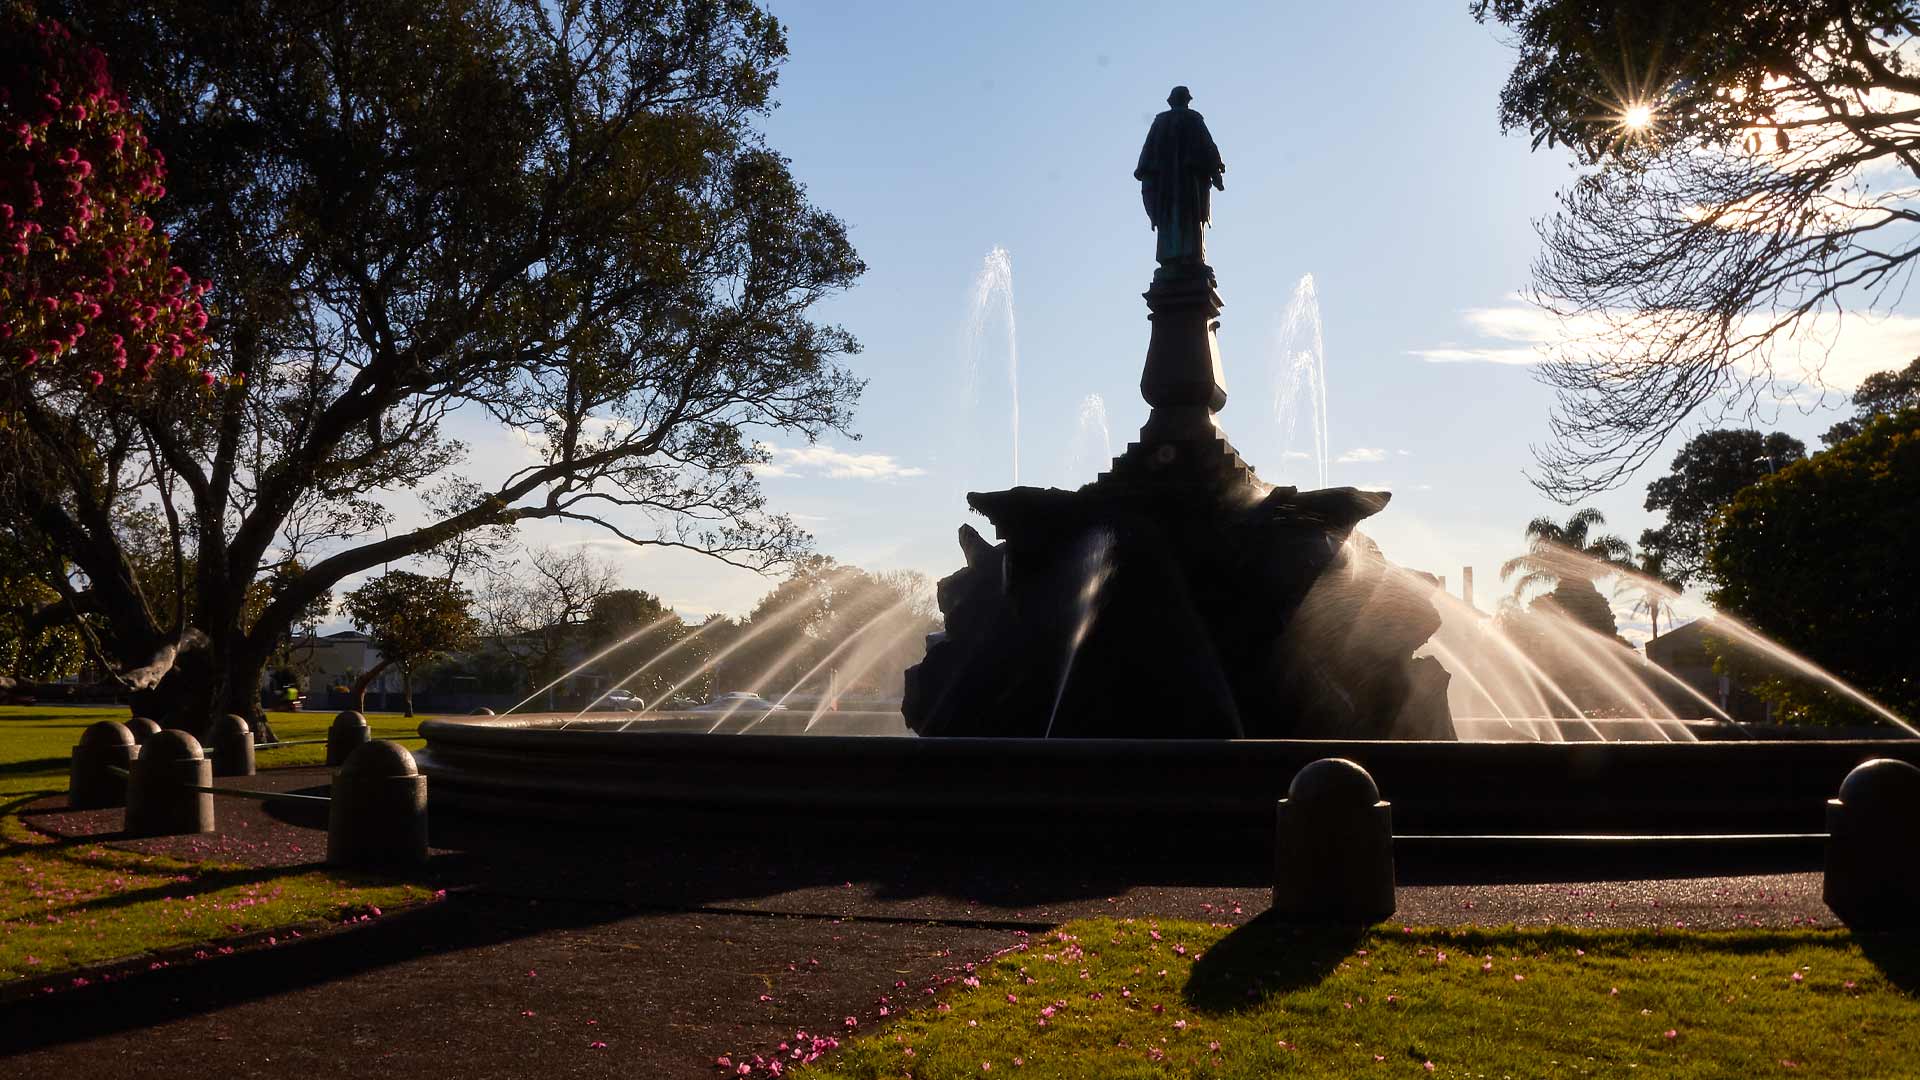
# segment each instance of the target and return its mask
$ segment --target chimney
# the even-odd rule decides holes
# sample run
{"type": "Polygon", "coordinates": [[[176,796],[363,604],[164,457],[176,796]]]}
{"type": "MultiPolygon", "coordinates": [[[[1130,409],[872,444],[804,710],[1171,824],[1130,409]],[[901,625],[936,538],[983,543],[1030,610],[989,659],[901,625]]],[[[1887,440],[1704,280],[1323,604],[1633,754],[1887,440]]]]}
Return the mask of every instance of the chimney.
{"type": "Polygon", "coordinates": [[[1474,606],[1474,587],[1473,568],[1465,565],[1462,569],[1462,598],[1470,608],[1474,606]]]}

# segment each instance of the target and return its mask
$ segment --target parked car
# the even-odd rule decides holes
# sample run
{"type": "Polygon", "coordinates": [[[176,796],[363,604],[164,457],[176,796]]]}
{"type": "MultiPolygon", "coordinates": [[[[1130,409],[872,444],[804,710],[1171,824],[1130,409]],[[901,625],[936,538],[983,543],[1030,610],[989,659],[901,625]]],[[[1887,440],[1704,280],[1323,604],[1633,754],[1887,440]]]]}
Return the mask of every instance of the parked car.
{"type": "Polygon", "coordinates": [[[614,690],[592,706],[593,711],[608,711],[631,712],[642,711],[645,707],[644,700],[626,690],[614,690]]]}
{"type": "Polygon", "coordinates": [[[695,706],[688,711],[756,711],[760,712],[775,711],[785,711],[786,706],[768,701],[756,693],[746,692],[728,692],[717,695],[707,703],[695,706]]]}

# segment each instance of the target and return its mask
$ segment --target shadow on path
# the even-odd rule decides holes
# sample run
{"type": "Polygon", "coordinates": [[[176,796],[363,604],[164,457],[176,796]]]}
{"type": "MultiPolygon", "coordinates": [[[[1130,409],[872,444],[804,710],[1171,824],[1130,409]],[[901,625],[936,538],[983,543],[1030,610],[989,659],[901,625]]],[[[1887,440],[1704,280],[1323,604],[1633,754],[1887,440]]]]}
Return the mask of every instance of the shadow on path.
{"type": "Polygon", "coordinates": [[[10,1054],[154,1025],[353,976],[427,955],[493,944],[554,930],[593,925],[619,913],[582,905],[498,903],[476,897],[452,897],[442,902],[398,913],[348,931],[318,934],[269,948],[252,948],[217,958],[214,968],[192,962],[176,963],[127,981],[93,981],[85,987],[37,995],[6,1006],[6,1024],[0,1026],[0,1054],[10,1054]]]}

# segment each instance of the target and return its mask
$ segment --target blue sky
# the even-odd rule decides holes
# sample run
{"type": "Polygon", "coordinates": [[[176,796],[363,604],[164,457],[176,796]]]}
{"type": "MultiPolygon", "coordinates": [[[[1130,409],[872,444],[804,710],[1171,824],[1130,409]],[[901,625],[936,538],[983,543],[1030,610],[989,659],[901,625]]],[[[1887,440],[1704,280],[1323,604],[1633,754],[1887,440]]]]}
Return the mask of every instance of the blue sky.
{"type": "MultiPolygon", "coordinates": [[[[968,518],[960,493],[1013,482],[1011,403],[1005,352],[994,326],[968,395],[968,297],[987,251],[1004,246],[1013,261],[1019,367],[1020,482],[1072,487],[1093,477],[1068,470],[1082,400],[1103,397],[1117,452],[1146,417],[1136,387],[1148,329],[1140,295],[1153,273],[1152,239],[1130,174],[1148,123],[1174,84],[1188,84],[1227,161],[1226,191],[1215,195],[1209,253],[1226,306],[1219,338],[1231,394],[1221,425],[1269,482],[1314,484],[1284,449],[1270,404],[1275,337],[1287,299],[1303,273],[1315,275],[1325,331],[1331,455],[1330,483],[1392,488],[1394,503],[1365,527],[1394,561],[1459,580],[1461,565],[1477,567],[1479,604],[1495,602],[1498,563],[1518,551],[1524,522],[1540,512],[1566,513],[1528,486],[1529,446],[1545,440],[1549,393],[1523,361],[1542,330],[1518,298],[1537,244],[1530,225],[1573,174],[1567,157],[1498,133],[1495,102],[1513,56],[1496,31],[1474,23],[1461,0],[1362,5],[804,2],[773,0],[773,11],[789,26],[791,52],[765,132],[819,204],[842,217],[870,271],[856,288],[818,311],[854,331],[866,348],[851,364],[869,382],[852,441],[835,436],[814,448],[782,442],[767,488],[775,507],[799,516],[827,555],[873,569],[913,568],[940,577],[960,563],[953,530],[968,518]]],[[[658,593],[685,614],[745,611],[772,582],[679,552],[634,553],[608,541],[595,549],[619,561],[626,582],[658,593]]],[[[1652,472],[1594,502],[1629,540],[1655,520],[1639,508],[1652,472]]],[[[1787,409],[1775,425],[1812,442],[1835,414],[1787,409]]],[[[584,530],[528,529],[532,544],[594,541],[584,530]]]]}

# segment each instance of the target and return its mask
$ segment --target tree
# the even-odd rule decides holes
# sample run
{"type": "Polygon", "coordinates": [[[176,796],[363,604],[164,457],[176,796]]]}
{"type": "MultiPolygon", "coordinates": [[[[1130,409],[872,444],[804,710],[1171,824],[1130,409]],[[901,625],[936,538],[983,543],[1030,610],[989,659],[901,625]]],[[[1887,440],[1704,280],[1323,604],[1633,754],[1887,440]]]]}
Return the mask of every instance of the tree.
{"type": "MultiPolygon", "coordinates": [[[[531,692],[554,681],[582,657],[578,654],[586,640],[587,622],[596,604],[613,590],[617,575],[611,563],[593,558],[587,547],[528,550],[525,564],[516,561],[488,573],[479,600],[490,648],[500,651],[527,674],[526,690],[531,692]]],[[[554,706],[553,688],[549,687],[547,706],[554,706]]]]}
{"type": "Polygon", "coordinates": [[[1805,444],[1783,433],[1762,434],[1753,430],[1709,430],[1693,437],[1675,457],[1671,473],[1650,483],[1644,507],[1649,511],[1665,511],[1665,525],[1641,533],[1640,548],[1655,556],[1663,572],[1660,576],[1685,585],[1702,570],[1712,518],[1743,488],[1805,457],[1805,444]]]}
{"type": "MultiPolygon", "coordinates": [[[[1719,584],[1709,599],[1786,647],[1808,657],[1905,717],[1920,717],[1920,666],[1916,666],[1914,643],[1920,640],[1920,560],[1914,559],[1914,537],[1920,534],[1920,410],[1912,409],[1870,421],[1859,434],[1740,491],[1723,513],[1708,550],[1708,572],[1719,584]]],[[[1781,705],[1789,717],[1832,713],[1833,695],[1807,681],[1781,678],[1776,670],[1759,691],[1781,705]]]]}
{"type": "Polygon", "coordinates": [[[669,0],[647,5],[517,0],[314,5],[294,0],[48,0],[48,6],[103,48],[171,174],[152,216],[175,234],[174,256],[210,281],[212,358],[230,380],[190,401],[22,396],[15,459],[24,478],[0,505],[1,526],[31,528],[69,559],[104,624],[115,668],[127,671],[185,639],[206,643],[170,664],[142,709],[189,727],[226,710],[258,712],[252,693],[262,667],[296,614],[341,580],[429,550],[466,531],[532,520],[582,521],[638,545],[680,546],[757,569],[785,565],[807,542],[791,519],[769,511],[752,472],[766,457],[757,429],[809,437],[846,427],[861,385],[840,363],[857,345],[844,330],[810,320],[812,306],[863,272],[838,219],[817,209],[757,133],[787,44],[768,13],[739,0],[669,0]],[[164,511],[177,559],[193,562],[191,625],[175,631],[149,610],[151,584],[131,569],[116,520],[143,504],[164,511]],[[528,454],[502,476],[461,476],[465,450],[446,427],[455,414],[509,426],[528,454]],[[410,490],[440,495],[418,526],[391,531],[387,504],[410,490]],[[286,581],[255,618],[243,613],[250,586],[283,568],[286,581]]]}
{"type": "Polygon", "coordinates": [[[1920,358],[1915,358],[1904,370],[1873,373],[1864,379],[1851,397],[1851,402],[1856,408],[1856,415],[1835,425],[1822,435],[1822,442],[1830,446],[1854,437],[1875,417],[1893,414],[1906,409],[1920,408],[1920,358]]]}
{"type": "Polygon", "coordinates": [[[124,685],[140,689],[188,638],[188,626],[159,618],[131,575],[130,552],[85,561],[76,557],[86,527],[112,532],[119,504],[101,489],[107,479],[131,472],[150,484],[156,473],[131,463],[141,436],[127,425],[98,425],[96,439],[78,433],[97,413],[126,409],[166,410],[188,426],[203,412],[217,379],[199,366],[207,360],[203,290],[173,260],[168,238],[147,214],[164,192],[162,159],[113,90],[101,53],[11,1],[0,3],[0,509],[0,530],[27,559],[9,559],[8,603],[26,640],[0,654],[3,669],[29,679],[67,673],[76,665],[66,646],[82,644],[124,685]],[[86,593],[90,580],[113,580],[153,630],[137,648],[104,648],[105,609],[86,593]],[[63,448],[56,456],[37,452],[44,444],[63,448]]]}
{"type": "Polygon", "coordinates": [[[1608,603],[1595,586],[1597,572],[1609,565],[1627,567],[1630,547],[1625,540],[1611,534],[1593,535],[1593,529],[1606,523],[1602,512],[1588,507],[1573,514],[1564,524],[1544,516],[1535,518],[1526,528],[1527,552],[1502,564],[1502,581],[1519,576],[1513,587],[1516,601],[1530,591],[1549,586],[1552,591],[1538,601],[1556,609],[1570,619],[1610,638],[1618,632],[1608,603]]]}
{"type": "Polygon", "coordinates": [[[1684,587],[1684,583],[1672,574],[1667,567],[1667,558],[1664,552],[1644,548],[1637,557],[1634,572],[1622,575],[1638,595],[1631,610],[1635,614],[1646,613],[1651,621],[1651,637],[1660,637],[1660,621],[1663,613],[1668,614],[1670,627],[1673,608],[1672,598],[1684,587]]]}
{"type": "Polygon", "coordinates": [[[444,579],[394,569],[370,580],[345,596],[345,611],[356,627],[371,636],[373,646],[381,655],[381,661],[359,677],[352,689],[356,709],[364,709],[364,693],[376,677],[389,666],[398,665],[402,673],[405,716],[413,717],[412,676],[417,666],[472,643],[479,626],[472,613],[472,597],[464,587],[444,579]]]}
{"type": "Polygon", "coordinates": [[[1920,248],[1920,212],[1905,195],[1920,172],[1920,75],[1910,51],[1920,19],[1912,0],[1473,0],[1472,13],[1514,30],[1520,55],[1499,101],[1503,129],[1529,131],[1536,146],[1566,145],[1583,171],[1538,227],[1544,248],[1534,267],[1535,299],[1551,313],[1578,321],[1572,338],[1541,370],[1558,395],[1553,443],[1540,453],[1539,487],[1566,502],[1621,484],[1695,410],[1749,414],[1778,381],[1814,383],[1843,310],[1890,310],[1920,248]]]}
{"type": "Polygon", "coordinates": [[[162,158],[115,94],[101,52],[74,40],[67,29],[10,2],[0,6],[0,354],[7,377],[0,384],[0,428],[15,438],[41,418],[35,399],[53,398],[83,410],[120,397],[148,401],[182,397],[182,386],[213,385],[215,376],[196,367],[205,356],[207,315],[199,299],[206,287],[172,264],[169,239],[146,213],[164,193],[162,158]]]}
{"type": "MultiPolygon", "coordinates": [[[[39,580],[40,569],[33,554],[23,549],[15,539],[0,535],[0,670],[12,671],[33,684],[79,673],[85,660],[84,643],[70,619],[44,617],[44,613],[57,608],[62,598],[39,580]]],[[[0,693],[13,688],[0,684],[0,693]]]]}
{"type": "Polygon", "coordinates": [[[752,690],[775,698],[800,691],[825,692],[836,679],[838,692],[898,693],[904,669],[923,656],[925,635],[940,626],[930,587],[924,576],[911,572],[873,573],[816,556],[760,600],[740,629],[740,645],[721,661],[720,677],[728,690],[752,690]]]}
{"type": "Polygon", "coordinates": [[[610,680],[607,689],[626,689],[656,708],[670,688],[693,675],[705,661],[707,652],[688,639],[695,631],[651,592],[619,588],[594,599],[585,625],[585,648],[594,653],[606,652],[596,666],[610,680]]]}

